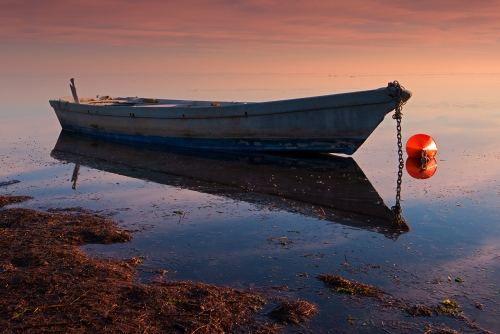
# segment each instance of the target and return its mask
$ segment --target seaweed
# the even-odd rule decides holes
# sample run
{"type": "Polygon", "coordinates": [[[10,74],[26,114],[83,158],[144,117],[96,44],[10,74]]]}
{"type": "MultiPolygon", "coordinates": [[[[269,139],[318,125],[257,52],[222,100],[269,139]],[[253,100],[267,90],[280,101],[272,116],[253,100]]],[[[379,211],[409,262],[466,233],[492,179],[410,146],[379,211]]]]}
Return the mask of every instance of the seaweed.
{"type": "Polygon", "coordinates": [[[269,312],[269,316],[285,324],[291,323],[293,324],[297,324],[308,321],[313,316],[318,313],[318,311],[315,305],[311,303],[301,300],[295,300],[293,301],[286,301],[279,304],[274,309],[269,312]]]}
{"type": "MultiPolygon", "coordinates": [[[[78,247],[86,243],[114,243],[131,241],[132,235],[119,229],[114,221],[87,213],[83,210],[57,210],[53,213],[45,213],[28,209],[13,208],[0,211],[0,281],[2,285],[0,292],[0,327],[7,332],[63,332],[194,333],[236,332],[273,333],[282,328],[278,324],[257,319],[254,314],[263,308],[265,300],[256,294],[227,287],[193,282],[166,281],[162,275],[145,285],[135,279],[137,259],[107,260],[91,258],[78,247]]],[[[4,202],[16,202],[20,197],[4,197],[4,202]]],[[[162,274],[168,271],[162,268],[162,274]]]]}
{"type": "Polygon", "coordinates": [[[328,285],[333,286],[332,291],[339,293],[344,293],[354,295],[358,295],[368,297],[374,297],[383,300],[384,295],[384,291],[380,288],[375,287],[362,283],[348,280],[338,275],[330,274],[322,274],[317,278],[319,279],[328,285]]]}
{"type": "Polygon", "coordinates": [[[0,208],[6,205],[23,202],[27,200],[34,198],[30,196],[13,196],[3,195],[1,196],[0,197],[0,208]]]}

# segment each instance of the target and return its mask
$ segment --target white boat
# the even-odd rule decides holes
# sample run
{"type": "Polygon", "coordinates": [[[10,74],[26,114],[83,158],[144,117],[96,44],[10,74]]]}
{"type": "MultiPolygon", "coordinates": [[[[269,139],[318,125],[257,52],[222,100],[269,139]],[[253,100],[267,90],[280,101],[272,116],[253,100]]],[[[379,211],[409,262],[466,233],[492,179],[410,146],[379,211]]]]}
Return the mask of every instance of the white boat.
{"type": "Polygon", "coordinates": [[[117,139],[198,148],[256,151],[310,151],[353,154],[383,120],[385,116],[400,104],[406,102],[413,94],[394,82],[383,88],[349,93],[266,102],[229,102],[178,100],[134,97],[121,97],[99,96],[95,98],[78,98],[75,87],[70,85],[74,96],[50,100],[61,125],[64,130],[117,139]]]}

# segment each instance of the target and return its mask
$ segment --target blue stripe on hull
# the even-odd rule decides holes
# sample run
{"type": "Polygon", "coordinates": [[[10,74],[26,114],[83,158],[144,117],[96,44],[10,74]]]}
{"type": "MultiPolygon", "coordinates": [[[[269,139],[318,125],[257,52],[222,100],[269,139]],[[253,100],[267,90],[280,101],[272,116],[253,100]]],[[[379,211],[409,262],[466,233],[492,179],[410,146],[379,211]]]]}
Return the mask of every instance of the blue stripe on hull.
{"type": "Polygon", "coordinates": [[[352,138],[341,138],[329,139],[315,138],[307,139],[303,138],[297,139],[260,139],[238,138],[191,138],[130,135],[100,132],[90,128],[82,127],[61,123],[62,129],[96,137],[112,139],[122,141],[138,142],[165,145],[207,149],[243,151],[307,151],[335,153],[340,153],[350,155],[354,153],[366,139],[352,138]]]}

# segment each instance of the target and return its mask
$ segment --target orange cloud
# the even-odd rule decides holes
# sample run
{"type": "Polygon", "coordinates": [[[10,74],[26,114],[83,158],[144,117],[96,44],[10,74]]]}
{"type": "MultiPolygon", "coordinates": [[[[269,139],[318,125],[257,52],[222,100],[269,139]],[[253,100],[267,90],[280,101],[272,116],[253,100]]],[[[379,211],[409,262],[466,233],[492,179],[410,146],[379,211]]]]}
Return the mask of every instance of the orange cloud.
{"type": "Polygon", "coordinates": [[[238,48],[242,46],[286,47],[346,48],[363,46],[374,47],[494,44],[500,41],[500,2],[483,0],[478,2],[462,1],[404,1],[392,2],[368,0],[356,0],[348,2],[302,1],[188,1],[168,2],[152,0],[146,1],[95,1],[55,0],[39,2],[17,0],[4,3],[0,16],[0,39],[6,41],[39,41],[67,43],[155,45],[176,46],[190,44],[211,47],[238,48]]]}
{"type": "Polygon", "coordinates": [[[463,0],[419,1],[402,0],[395,2],[376,0],[352,0],[348,2],[338,2],[314,0],[308,1],[247,0],[233,1],[225,0],[205,1],[199,0],[175,1],[147,0],[142,1],[122,0],[48,0],[44,1],[2,0],[0,15],[0,41],[5,47],[3,63],[20,64],[18,59],[27,58],[24,65],[34,67],[36,62],[47,68],[56,66],[54,57],[72,58],[89,67],[99,63],[120,71],[124,70],[125,63],[120,67],[112,59],[127,59],[132,67],[134,59],[143,62],[148,59],[151,68],[166,70],[190,69],[198,71],[205,68],[232,71],[244,68],[248,71],[276,71],[323,72],[336,71],[350,64],[350,71],[389,71],[398,62],[398,71],[412,72],[416,71],[469,69],[494,71],[500,69],[497,59],[500,52],[500,2],[493,0],[480,0],[473,2],[463,0]],[[380,66],[374,69],[373,64],[380,66]]]}

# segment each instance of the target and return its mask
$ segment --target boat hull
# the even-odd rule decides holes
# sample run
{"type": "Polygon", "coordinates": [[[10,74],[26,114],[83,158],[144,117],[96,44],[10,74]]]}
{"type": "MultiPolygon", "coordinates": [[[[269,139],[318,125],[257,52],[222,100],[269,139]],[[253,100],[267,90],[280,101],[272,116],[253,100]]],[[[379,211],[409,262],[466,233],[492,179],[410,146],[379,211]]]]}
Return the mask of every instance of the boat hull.
{"type": "Polygon", "coordinates": [[[106,105],[77,104],[64,99],[50,101],[63,129],[95,136],[123,140],[199,148],[253,151],[315,151],[336,153],[353,154],[383,120],[386,114],[395,109],[397,101],[384,89],[290,100],[256,103],[226,103],[222,106],[212,106],[208,103],[177,101],[169,100],[169,106],[119,105],[106,105]]]}

